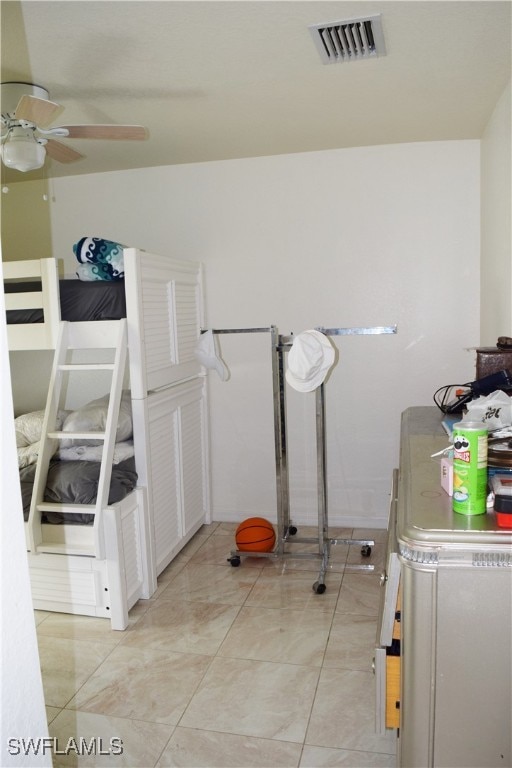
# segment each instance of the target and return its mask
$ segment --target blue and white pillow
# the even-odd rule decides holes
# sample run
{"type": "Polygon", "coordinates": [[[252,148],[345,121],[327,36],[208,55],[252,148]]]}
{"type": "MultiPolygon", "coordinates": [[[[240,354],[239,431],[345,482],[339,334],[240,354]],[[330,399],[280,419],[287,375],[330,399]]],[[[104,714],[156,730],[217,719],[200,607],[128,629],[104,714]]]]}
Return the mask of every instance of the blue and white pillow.
{"type": "Polygon", "coordinates": [[[124,246],[116,242],[96,237],[83,237],[73,245],[73,251],[80,266],[76,272],[80,280],[120,280],[124,278],[124,261],[123,256],[124,246]]]}

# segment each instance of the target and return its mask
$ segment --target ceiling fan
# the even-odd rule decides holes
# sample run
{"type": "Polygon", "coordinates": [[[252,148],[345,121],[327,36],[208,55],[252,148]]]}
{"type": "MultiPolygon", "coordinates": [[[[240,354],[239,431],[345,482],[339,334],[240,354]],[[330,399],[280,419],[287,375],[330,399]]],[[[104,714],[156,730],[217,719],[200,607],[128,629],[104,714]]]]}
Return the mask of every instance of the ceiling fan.
{"type": "Polygon", "coordinates": [[[23,172],[35,170],[43,166],[47,155],[60,163],[71,163],[84,157],[80,152],[55,139],[69,138],[84,139],[123,140],[143,140],[147,138],[147,128],[137,125],[72,125],[49,127],[52,122],[63,110],[62,106],[50,100],[48,91],[43,87],[29,83],[15,82],[0,83],[1,124],[0,147],[0,156],[5,166],[23,172]]]}

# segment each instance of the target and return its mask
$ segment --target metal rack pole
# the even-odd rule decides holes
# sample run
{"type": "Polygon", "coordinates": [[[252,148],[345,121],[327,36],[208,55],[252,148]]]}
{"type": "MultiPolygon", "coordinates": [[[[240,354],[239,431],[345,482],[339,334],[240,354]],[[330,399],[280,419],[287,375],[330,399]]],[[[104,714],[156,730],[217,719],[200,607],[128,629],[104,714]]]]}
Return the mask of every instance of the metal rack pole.
{"type": "Polygon", "coordinates": [[[325,423],[325,401],[324,382],[316,390],[315,404],[316,412],[317,473],[318,513],[318,531],[319,553],[323,554],[323,544],[326,539],[328,530],[327,509],[326,456],[325,423]]]}
{"type": "Polygon", "coordinates": [[[287,454],[286,404],[285,399],[285,390],[282,384],[284,377],[283,356],[280,350],[280,337],[275,327],[271,337],[272,351],[272,374],[273,388],[275,451],[278,537],[277,542],[277,554],[283,554],[286,536],[290,525],[289,512],[289,492],[287,454]]]}
{"type": "MultiPolygon", "coordinates": [[[[371,549],[375,542],[370,539],[338,539],[329,537],[328,522],[325,413],[325,393],[324,382],[317,387],[315,396],[316,422],[317,473],[318,539],[300,538],[289,539],[289,535],[294,535],[298,530],[290,524],[290,513],[287,495],[281,514],[284,527],[283,544],[287,542],[291,543],[318,542],[318,556],[321,560],[318,579],[313,586],[313,590],[321,595],[325,590],[325,576],[329,562],[331,545],[341,544],[350,545],[360,545],[362,556],[369,556],[371,549]]],[[[284,353],[292,347],[294,336],[279,336],[278,352],[279,356],[279,381],[281,392],[280,401],[280,423],[284,433],[282,440],[286,445],[286,415],[284,367],[284,353]]],[[[333,328],[318,327],[317,330],[327,336],[348,335],[366,335],[397,334],[397,325],[388,326],[333,328]]],[[[286,460],[281,460],[279,471],[283,483],[288,487],[288,468],[286,460]]],[[[346,564],[345,568],[352,570],[373,571],[375,567],[371,564],[346,564]]],[[[314,553],[300,553],[291,556],[312,557],[314,553]]]]}
{"type": "Polygon", "coordinates": [[[209,330],[211,330],[213,334],[231,334],[248,333],[271,332],[275,329],[275,326],[268,326],[266,327],[258,327],[223,329],[218,329],[214,328],[210,329],[201,329],[201,333],[205,333],[209,330]]]}
{"type": "MultiPolygon", "coordinates": [[[[273,389],[274,421],[278,536],[276,546],[272,552],[254,552],[232,551],[228,561],[235,567],[239,566],[243,556],[275,558],[281,556],[290,556],[294,558],[320,558],[321,562],[318,579],[313,585],[313,590],[319,594],[325,592],[325,576],[329,561],[331,544],[361,545],[362,556],[368,556],[375,541],[367,539],[329,539],[328,523],[325,420],[325,395],[324,382],[316,388],[315,412],[316,420],[318,534],[317,538],[296,538],[297,528],[291,524],[290,516],[286,416],[286,387],[284,358],[285,354],[292,346],[294,339],[293,335],[279,336],[276,326],[262,328],[243,329],[213,329],[213,333],[240,333],[269,331],[271,336],[272,383],[273,389]],[[287,543],[318,543],[318,552],[302,552],[296,553],[284,552],[287,543]]],[[[397,325],[389,326],[342,328],[327,328],[319,327],[315,329],[329,336],[340,335],[358,335],[397,334],[397,325]]],[[[344,564],[347,569],[373,571],[374,565],[353,564],[344,564]]]]}
{"type": "MultiPolygon", "coordinates": [[[[276,548],[270,553],[250,553],[255,557],[275,557],[284,552],[284,536],[289,527],[288,479],[286,451],[286,411],[284,401],[284,390],[281,390],[280,383],[283,377],[282,358],[279,354],[279,334],[276,325],[262,327],[211,329],[213,334],[232,334],[270,332],[271,353],[274,426],[275,454],[276,488],[278,534],[276,548]]],[[[235,567],[240,564],[240,556],[246,553],[233,550],[228,561],[235,567]]],[[[202,329],[201,333],[207,332],[202,329]]]]}
{"type": "Polygon", "coordinates": [[[371,335],[392,334],[396,334],[398,329],[397,324],[390,326],[358,327],[344,327],[333,328],[317,327],[316,330],[328,336],[339,335],[371,335]]]}
{"type": "MultiPolygon", "coordinates": [[[[399,328],[396,324],[389,326],[353,327],[338,327],[332,328],[318,327],[315,329],[327,336],[371,335],[396,334],[399,328]]],[[[323,457],[319,464],[319,485],[323,488],[318,492],[323,494],[323,498],[326,504],[326,473],[325,446],[325,396],[322,384],[318,389],[323,391],[317,393],[317,400],[321,398],[322,415],[320,423],[317,415],[317,441],[323,443],[323,447],[317,444],[317,451],[323,450],[323,457]]],[[[319,591],[318,585],[322,585],[328,560],[330,545],[344,544],[349,545],[360,545],[362,556],[369,556],[371,549],[375,542],[369,539],[341,539],[328,537],[327,506],[324,517],[326,527],[324,535],[328,540],[325,550],[327,554],[327,563],[325,556],[318,584],[313,586],[319,591]]],[[[351,570],[374,571],[374,565],[352,564],[348,566],[351,570]]],[[[319,407],[317,404],[317,412],[319,407]]]]}

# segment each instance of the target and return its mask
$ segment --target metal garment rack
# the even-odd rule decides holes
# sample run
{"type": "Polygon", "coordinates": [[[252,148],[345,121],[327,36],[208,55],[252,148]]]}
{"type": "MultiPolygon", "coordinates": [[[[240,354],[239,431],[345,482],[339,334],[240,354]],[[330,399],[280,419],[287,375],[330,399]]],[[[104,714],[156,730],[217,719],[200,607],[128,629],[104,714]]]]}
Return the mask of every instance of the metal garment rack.
{"type": "MultiPolygon", "coordinates": [[[[316,418],[318,537],[296,537],[297,529],[290,519],[289,488],[287,449],[285,355],[292,347],[294,336],[283,336],[278,333],[277,326],[236,329],[212,329],[213,334],[248,333],[270,332],[271,342],[274,422],[276,471],[277,523],[278,533],[274,549],[269,552],[251,552],[232,550],[228,559],[233,567],[239,567],[242,557],[256,557],[275,558],[285,557],[318,559],[320,563],[318,578],[311,587],[318,595],[326,591],[325,578],[329,562],[331,545],[360,545],[362,557],[369,557],[375,542],[370,539],[341,539],[329,537],[328,527],[325,422],[325,390],[323,382],[315,391],[315,412],[316,418]],[[317,552],[292,552],[287,549],[290,544],[317,544],[317,552]]],[[[387,326],[343,328],[330,328],[318,327],[314,329],[328,336],[397,334],[397,325],[387,326]]],[[[345,569],[361,571],[374,571],[373,564],[345,564],[345,569]]]]}

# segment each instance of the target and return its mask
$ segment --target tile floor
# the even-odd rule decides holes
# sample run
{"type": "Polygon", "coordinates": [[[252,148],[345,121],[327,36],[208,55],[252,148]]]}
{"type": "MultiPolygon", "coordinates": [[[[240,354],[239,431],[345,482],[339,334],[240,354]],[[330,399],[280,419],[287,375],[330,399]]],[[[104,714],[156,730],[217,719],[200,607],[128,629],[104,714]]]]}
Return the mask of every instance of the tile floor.
{"type": "MultiPolygon", "coordinates": [[[[386,533],[382,531],[331,529],[331,537],[376,539],[370,559],[361,557],[360,546],[333,546],[324,594],[316,594],[311,587],[317,578],[318,560],[311,558],[243,558],[238,569],[226,562],[234,542],[234,524],[217,523],[203,527],[160,577],[157,592],[150,600],[139,601],[130,613],[129,627],[123,632],[112,631],[107,620],[36,611],[37,631],[50,734],[55,740],[54,766],[99,766],[139,768],[178,766],[200,768],[259,768],[345,766],[354,768],[395,766],[396,741],[393,732],[380,737],[374,733],[374,677],[371,671],[386,533]],[[96,745],[89,755],[66,748],[70,739],[96,745]],[[345,570],[345,562],[374,563],[375,572],[345,570]],[[109,754],[110,738],[122,740],[122,754],[109,754]]],[[[316,530],[300,529],[297,536],[316,536],[316,530]]],[[[296,544],[291,550],[296,553],[309,546],[296,544]]]]}

